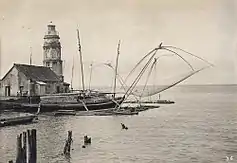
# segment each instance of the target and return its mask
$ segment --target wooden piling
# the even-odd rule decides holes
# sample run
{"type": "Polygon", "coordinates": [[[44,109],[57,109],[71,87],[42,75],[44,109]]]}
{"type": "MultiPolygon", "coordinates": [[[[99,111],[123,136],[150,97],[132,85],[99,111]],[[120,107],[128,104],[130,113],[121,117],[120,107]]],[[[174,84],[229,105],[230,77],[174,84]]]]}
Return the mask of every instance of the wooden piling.
{"type": "Polygon", "coordinates": [[[31,129],[33,130],[27,130],[28,142],[28,155],[27,157],[28,163],[36,163],[37,159],[37,148],[36,133],[36,129],[31,129]]]}
{"type": "Polygon", "coordinates": [[[85,137],[84,135],[84,145],[91,144],[91,138],[86,135],[85,137]]]}
{"type": "Polygon", "coordinates": [[[22,154],[22,159],[23,163],[26,163],[27,159],[27,148],[26,143],[27,137],[26,132],[23,132],[23,141],[22,154]]]}
{"type": "Polygon", "coordinates": [[[31,141],[32,141],[31,134],[31,130],[27,130],[27,135],[28,143],[27,147],[28,145],[28,150],[27,157],[28,163],[30,163],[32,153],[31,155],[31,152],[32,149],[31,144],[32,144],[31,141]]]}
{"type": "Polygon", "coordinates": [[[73,142],[72,137],[72,131],[68,131],[68,137],[65,144],[63,153],[66,155],[70,155],[72,140],[73,142]]]}
{"type": "Polygon", "coordinates": [[[32,129],[32,158],[31,163],[36,163],[37,159],[37,149],[36,134],[36,129],[32,129]]]}
{"type": "Polygon", "coordinates": [[[86,144],[88,137],[87,139],[87,135],[85,136],[84,137],[84,144],[86,144]]]}
{"type": "Polygon", "coordinates": [[[18,135],[17,136],[17,150],[16,163],[21,163],[22,157],[22,134],[18,135]]]}
{"type": "MultiPolygon", "coordinates": [[[[17,136],[17,148],[16,163],[36,163],[37,159],[37,152],[36,129],[31,129],[33,130],[27,130],[27,132],[24,132],[18,135],[17,136]]],[[[13,161],[11,160],[7,163],[13,163],[13,161]]]]}

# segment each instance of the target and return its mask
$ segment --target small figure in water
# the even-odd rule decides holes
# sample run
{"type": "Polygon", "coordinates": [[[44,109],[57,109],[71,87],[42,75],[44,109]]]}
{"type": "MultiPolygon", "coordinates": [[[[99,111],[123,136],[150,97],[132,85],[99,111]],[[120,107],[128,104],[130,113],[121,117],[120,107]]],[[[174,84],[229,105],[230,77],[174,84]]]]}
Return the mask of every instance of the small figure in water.
{"type": "Polygon", "coordinates": [[[122,129],[126,129],[127,130],[129,128],[127,127],[122,123],[121,122],[122,129]]]}

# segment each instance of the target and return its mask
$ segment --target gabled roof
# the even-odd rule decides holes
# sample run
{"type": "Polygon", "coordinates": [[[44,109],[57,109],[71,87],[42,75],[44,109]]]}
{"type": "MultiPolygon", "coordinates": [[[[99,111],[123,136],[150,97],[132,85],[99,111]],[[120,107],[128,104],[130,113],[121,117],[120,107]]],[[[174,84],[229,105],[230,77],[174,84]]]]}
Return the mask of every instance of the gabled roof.
{"type": "Polygon", "coordinates": [[[20,72],[24,74],[28,80],[36,81],[49,82],[60,82],[60,79],[50,68],[42,66],[29,65],[23,64],[14,64],[13,66],[3,78],[4,79],[7,75],[14,67],[20,72]]]}

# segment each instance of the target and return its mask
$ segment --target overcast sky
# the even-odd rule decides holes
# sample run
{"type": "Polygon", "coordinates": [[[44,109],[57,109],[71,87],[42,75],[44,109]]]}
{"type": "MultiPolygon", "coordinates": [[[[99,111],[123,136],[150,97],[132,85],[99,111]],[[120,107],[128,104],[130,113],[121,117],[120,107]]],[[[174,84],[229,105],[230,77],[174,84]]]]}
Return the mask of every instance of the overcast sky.
{"type": "MultiPolygon", "coordinates": [[[[215,67],[203,71],[187,80],[184,84],[237,84],[237,42],[236,38],[237,20],[235,10],[237,10],[237,3],[233,0],[141,0],[70,0],[66,1],[62,0],[42,0],[38,1],[28,0],[0,0],[0,14],[1,18],[0,23],[1,51],[1,77],[12,67],[13,63],[29,63],[30,46],[32,46],[33,52],[33,64],[42,65],[42,53],[43,37],[47,29],[47,25],[51,20],[60,34],[62,47],[62,57],[65,61],[64,70],[65,80],[70,83],[73,55],[75,58],[75,73],[73,82],[76,87],[80,84],[79,77],[80,70],[78,65],[79,61],[77,48],[76,27],[80,29],[83,56],[85,64],[86,82],[88,84],[89,72],[89,64],[91,61],[98,62],[115,61],[117,44],[119,39],[121,39],[121,53],[119,71],[122,75],[127,74],[138,60],[150,50],[156,47],[161,41],[165,45],[173,45],[189,51],[213,63],[215,67]]],[[[93,75],[93,84],[104,83],[111,83],[112,72],[102,69],[100,70],[96,69],[93,75]]],[[[175,72],[179,73],[179,68],[175,68],[175,72]]]]}

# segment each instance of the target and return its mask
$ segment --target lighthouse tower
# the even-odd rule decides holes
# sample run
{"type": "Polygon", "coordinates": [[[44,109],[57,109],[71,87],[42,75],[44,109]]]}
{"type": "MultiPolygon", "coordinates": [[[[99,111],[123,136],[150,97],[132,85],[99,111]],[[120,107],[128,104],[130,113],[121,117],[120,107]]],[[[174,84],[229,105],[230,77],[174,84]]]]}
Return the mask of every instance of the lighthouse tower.
{"type": "Polygon", "coordinates": [[[50,67],[60,78],[62,82],[64,81],[63,72],[62,66],[63,62],[61,58],[61,47],[60,38],[58,33],[55,28],[55,24],[54,26],[52,23],[47,26],[48,28],[48,29],[44,37],[43,54],[43,65],[47,67],[50,67]]]}

